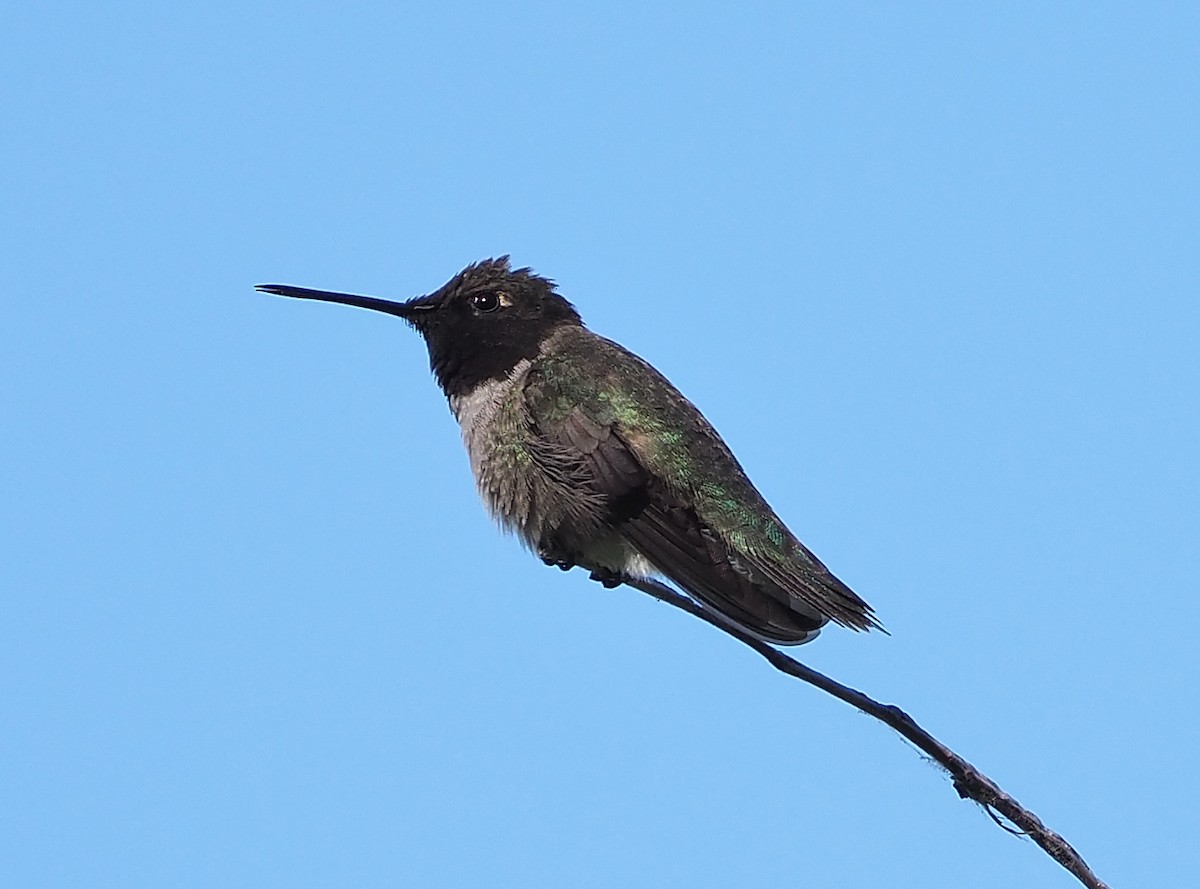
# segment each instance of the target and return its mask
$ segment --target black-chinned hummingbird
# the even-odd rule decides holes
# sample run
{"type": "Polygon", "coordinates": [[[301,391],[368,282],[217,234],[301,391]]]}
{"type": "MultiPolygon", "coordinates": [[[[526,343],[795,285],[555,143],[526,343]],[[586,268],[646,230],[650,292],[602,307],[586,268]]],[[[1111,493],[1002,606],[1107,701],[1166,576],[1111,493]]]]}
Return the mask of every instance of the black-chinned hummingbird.
{"type": "Polygon", "coordinates": [[[526,268],[512,269],[506,256],[470,265],[433,293],[404,302],[282,285],[259,285],[259,292],[339,303],[385,312],[403,318],[425,338],[433,372],[459,422],[478,490],[490,513],[549,565],[586,568],[594,579],[613,587],[625,578],[665,575],[711,611],[765,641],[788,646],[808,642],[828,620],[858,630],[881,628],[870,606],[834,575],[789,531],[751,482],[733,454],[701,412],[651,365],[617,344],[586,329],[573,305],[557,292],[555,283],[526,268]]]}

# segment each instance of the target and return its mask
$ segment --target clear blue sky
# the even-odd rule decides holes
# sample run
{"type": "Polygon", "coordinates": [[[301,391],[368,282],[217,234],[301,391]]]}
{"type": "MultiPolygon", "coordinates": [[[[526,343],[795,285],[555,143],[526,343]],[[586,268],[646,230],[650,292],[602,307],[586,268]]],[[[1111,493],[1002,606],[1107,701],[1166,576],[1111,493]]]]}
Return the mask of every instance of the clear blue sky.
{"type": "Polygon", "coordinates": [[[470,260],[503,253],[558,280],[592,327],[648,357],[705,410],[792,529],[876,607],[892,636],[831,629],[798,653],[813,666],[906,710],[1063,833],[1114,887],[1185,886],[1197,871],[1200,476],[1200,84],[1195,3],[923,4],[453,4],[11,4],[0,27],[0,413],[0,884],[15,887],[761,886],[1070,887],[1075,882],[1031,844],[1003,833],[888,729],[779,674],[725,636],[644,596],[546,568],[495,530],[476,500],[456,429],[414,333],[385,315],[255,295],[254,283],[276,281],[404,298],[433,289],[470,260]]]}

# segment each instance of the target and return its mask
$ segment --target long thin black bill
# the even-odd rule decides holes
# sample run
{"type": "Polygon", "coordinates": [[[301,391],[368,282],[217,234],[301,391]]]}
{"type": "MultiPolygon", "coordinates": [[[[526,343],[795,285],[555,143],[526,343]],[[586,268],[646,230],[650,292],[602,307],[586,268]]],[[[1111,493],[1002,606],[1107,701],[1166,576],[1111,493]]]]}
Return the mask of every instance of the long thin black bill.
{"type": "Polygon", "coordinates": [[[337,303],[379,311],[403,318],[410,318],[415,307],[408,304],[395,302],[373,297],[304,288],[290,285],[265,284],[257,285],[255,289],[260,292],[276,295],[337,303]]]}

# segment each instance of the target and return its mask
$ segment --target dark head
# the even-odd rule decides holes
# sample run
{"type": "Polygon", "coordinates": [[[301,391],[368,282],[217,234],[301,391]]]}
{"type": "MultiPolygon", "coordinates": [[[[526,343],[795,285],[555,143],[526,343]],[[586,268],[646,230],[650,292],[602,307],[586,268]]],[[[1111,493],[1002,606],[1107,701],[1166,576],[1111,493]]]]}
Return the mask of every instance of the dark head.
{"type": "Polygon", "coordinates": [[[381,311],[401,317],[421,333],[429,349],[431,368],[447,396],[467,394],[481,382],[505,377],[521,359],[534,359],[544,341],[559,328],[583,324],[573,306],[556,292],[553,281],[536,275],[529,268],[511,269],[508,256],[473,263],[433,293],[401,303],[361,296],[280,285],[259,285],[256,289],[267,293],[341,303],[381,311]]]}

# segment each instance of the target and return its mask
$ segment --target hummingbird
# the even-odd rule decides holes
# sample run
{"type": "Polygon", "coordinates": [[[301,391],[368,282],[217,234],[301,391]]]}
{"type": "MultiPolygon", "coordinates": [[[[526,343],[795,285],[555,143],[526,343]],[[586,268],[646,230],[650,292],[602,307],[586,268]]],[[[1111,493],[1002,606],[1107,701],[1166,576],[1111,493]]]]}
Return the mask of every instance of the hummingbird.
{"type": "Polygon", "coordinates": [[[555,282],[527,268],[512,268],[507,256],[472,263],[434,292],[402,302],[288,285],[258,285],[258,292],[331,302],[380,311],[406,320],[425,340],[432,372],[460,426],[478,492],[491,515],[547,564],[566,570],[579,566],[608,588],[632,578],[665,576],[720,619],[761,640],[782,646],[810,642],[829,621],[857,630],[882,629],[870,606],[829,570],[782,522],[753,484],[728,446],[697,408],[646,360],[586,328],[574,306],[558,292],[555,282]]]}

